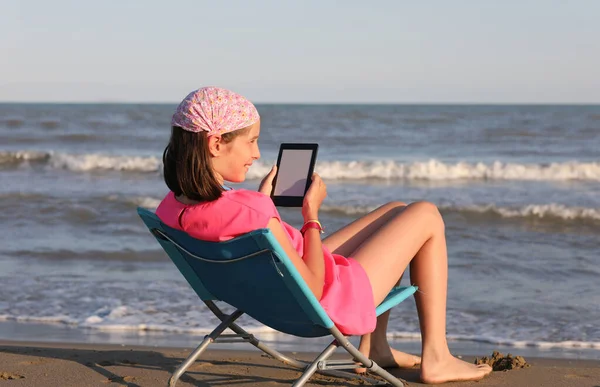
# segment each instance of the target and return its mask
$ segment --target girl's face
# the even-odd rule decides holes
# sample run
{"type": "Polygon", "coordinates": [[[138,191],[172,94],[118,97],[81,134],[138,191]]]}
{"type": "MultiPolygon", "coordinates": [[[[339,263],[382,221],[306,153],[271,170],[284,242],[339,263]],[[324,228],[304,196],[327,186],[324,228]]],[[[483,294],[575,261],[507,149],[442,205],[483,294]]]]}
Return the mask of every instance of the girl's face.
{"type": "Polygon", "coordinates": [[[260,132],[260,121],[252,125],[247,133],[236,136],[230,143],[220,143],[218,149],[214,152],[213,143],[216,139],[209,142],[209,146],[213,155],[213,167],[222,181],[228,181],[234,183],[240,183],[244,181],[248,170],[254,161],[260,159],[260,152],[258,146],[258,140],[260,132]]]}

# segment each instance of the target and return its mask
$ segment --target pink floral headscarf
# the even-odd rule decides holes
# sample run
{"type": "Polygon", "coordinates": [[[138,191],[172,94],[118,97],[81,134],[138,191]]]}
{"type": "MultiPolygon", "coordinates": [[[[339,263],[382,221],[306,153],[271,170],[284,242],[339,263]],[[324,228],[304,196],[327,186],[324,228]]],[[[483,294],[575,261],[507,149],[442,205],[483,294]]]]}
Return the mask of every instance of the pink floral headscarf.
{"type": "Polygon", "coordinates": [[[214,87],[205,87],[189,93],[179,105],[172,117],[171,126],[178,126],[187,131],[196,132],[206,131],[208,136],[212,136],[229,132],[244,128],[257,122],[260,118],[258,112],[253,104],[241,95],[225,89],[214,87]]]}

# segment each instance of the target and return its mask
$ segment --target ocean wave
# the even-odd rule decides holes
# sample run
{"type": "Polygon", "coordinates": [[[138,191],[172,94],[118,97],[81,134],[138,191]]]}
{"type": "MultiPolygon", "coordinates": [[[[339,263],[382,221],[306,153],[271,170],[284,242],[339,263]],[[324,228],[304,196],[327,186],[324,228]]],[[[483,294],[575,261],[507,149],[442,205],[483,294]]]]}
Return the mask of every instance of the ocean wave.
{"type": "MultiPolygon", "coordinates": [[[[149,332],[184,334],[194,336],[205,335],[211,332],[214,328],[213,326],[200,326],[178,325],[171,323],[129,323],[117,322],[125,317],[131,317],[131,312],[127,306],[119,306],[109,310],[79,318],[74,318],[66,315],[46,316],[16,316],[8,314],[0,314],[0,321],[12,321],[22,323],[32,323],[56,325],[67,325],[74,328],[79,328],[110,332],[138,332],[143,335],[149,332]]],[[[448,341],[482,343],[518,348],[525,348],[530,347],[542,349],[560,348],[565,349],[600,349],[600,341],[589,341],[569,340],[553,342],[549,341],[520,340],[516,339],[481,335],[451,335],[447,336],[448,341]]],[[[248,326],[244,324],[244,329],[251,334],[258,334],[275,339],[282,339],[285,335],[273,329],[263,325],[248,326]]],[[[421,340],[421,334],[417,332],[392,331],[387,333],[388,339],[399,339],[417,342],[421,340]]]]}
{"type": "Polygon", "coordinates": [[[56,117],[48,116],[29,120],[21,116],[14,116],[12,117],[0,118],[0,126],[4,126],[8,128],[19,128],[23,126],[27,123],[31,124],[29,125],[39,126],[45,129],[56,129],[61,125],[62,121],[60,117],[56,117]]]}
{"type": "Polygon", "coordinates": [[[135,172],[156,172],[162,164],[161,160],[156,157],[128,156],[114,156],[95,154],[74,155],[58,153],[51,156],[48,163],[54,168],[61,169],[67,169],[72,171],[83,172],[98,170],[130,171],[135,172]]]}
{"type": "Polygon", "coordinates": [[[317,165],[317,171],[323,178],[348,180],[367,179],[371,178],[378,179],[437,180],[539,180],[544,181],[583,180],[600,181],[600,162],[592,163],[571,162],[542,164],[529,164],[507,163],[496,161],[490,164],[461,162],[455,163],[445,163],[435,159],[429,161],[406,163],[400,163],[392,161],[375,161],[327,162],[317,165]]]}
{"type": "MultiPolygon", "coordinates": [[[[556,203],[546,204],[524,204],[517,206],[504,206],[493,204],[475,204],[471,205],[449,204],[439,204],[438,207],[442,213],[461,213],[466,215],[473,214],[489,215],[504,218],[541,219],[571,221],[600,221],[600,208],[572,206],[556,203]]],[[[108,195],[99,197],[87,198],[90,203],[97,203],[98,200],[134,208],[139,207],[156,210],[163,197],[115,195],[108,195]]],[[[359,216],[364,215],[376,209],[378,205],[322,205],[321,212],[333,215],[352,216],[359,216]]],[[[37,193],[8,192],[0,194],[0,198],[7,199],[16,198],[20,200],[27,199],[41,201],[48,200],[55,197],[37,193]]],[[[81,212],[81,203],[73,203],[73,207],[81,212]]]]}
{"type": "MultiPolygon", "coordinates": [[[[439,205],[438,208],[443,212],[452,212],[470,214],[489,214],[499,216],[505,218],[527,218],[550,219],[560,219],[568,221],[577,220],[585,220],[600,221],[600,209],[596,208],[578,207],[571,207],[560,204],[553,203],[549,204],[530,204],[517,207],[503,207],[492,204],[472,205],[463,206],[457,205],[439,205]]],[[[320,209],[324,212],[346,215],[364,215],[374,210],[378,206],[329,206],[325,205],[320,209]]]]}
{"type": "MultiPolygon", "coordinates": [[[[465,206],[457,205],[439,205],[438,208],[443,212],[453,212],[470,214],[489,214],[499,216],[505,218],[527,218],[550,219],[561,219],[567,221],[585,220],[600,221],[600,208],[594,208],[571,206],[566,206],[562,204],[551,203],[549,204],[529,204],[516,207],[503,207],[492,204],[470,205],[465,206]]],[[[366,214],[376,209],[379,206],[359,205],[323,205],[320,210],[324,213],[358,216],[366,214]]],[[[161,200],[157,198],[147,197],[139,196],[141,197],[129,197],[121,199],[131,204],[153,210],[157,208],[161,200]]],[[[118,199],[114,196],[112,200],[118,199]]]]}
{"type": "MultiPolygon", "coordinates": [[[[600,342],[596,341],[585,341],[569,340],[553,342],[547,341],[519,340],[481,335],[455,335],[449,334],[447,337],[448,341],[460,341],[484,343],[519,348],[534,347],[543,349],[558,348],[563,348],[567,349],[572,348],[579,348],[600,349],[600,342]]],[[[388,332],[388,338],[393,339],[420,340],[421,336],[420,333],[410,332],[404,332],[398,331],[396,332],[388,332]]]]}
{"type": "Polygon", "coordinates": [[[156,172],[163,168],[161,158],[149,156],[127,156],[95,154],[72,154],[49,151],[22,151],[6,152],[0,152],[0,165],[6,164],[39,163],[43,162],[52,168],[59,169],[64,169],[76,172],[83,172],[107,170],[137,172],[156,172]]]}
{"type": "Polygon", "coordinates": [[[0,119],[0,125],[4,125],[9,128],[18,128],[22,126],[25,122],[25,118],[17,116],[12,116],[14,117],[6,117],[2,119],[0,119]]]}
{"type": "MultiPolygon", "coordinates": [[[[189,323],[184,325],[179,325],[173,324],[169,316],[163,316],[166,322],[144,323],[140,321],[131,323],[131,320],[137,320],[144,315],[140,315],[138,310],[123,305],[112,308],[103,308],[97,313],[88,316],[76,318],[71,316],[65,315],[44,316],[0,314],[0,321],[11,321],[23,323],[32,323],[56,325],[67,325],[71,327],[116,332],[140,332],[173,333],[195,335],[204,335],[208,334],[214,330],[214,326],[190,326],[189,323]],[[123,320],[128,321],[130,323],[123,322],[123,320]]],[[[258,324],[258,325],[244,327],[249,333],[254,334],[260,333],[265,334],[280,334],[275,330],[266,326],[258,324]]],[[[156,314],[162,313],[156,310],[152,310],[155,320],[156,314]]]]}
{"type": "MultiPolygon", "coordinates": [[[[364,180],[368,179],[389,180],[507,180],[557,181],[579,180],[588,181],[600,181],[600,162],[581,162],[575,161],[556,163],[523,164],[498,161],[490,163],[477,162],[473,163],[464,162],[448,163],[433,159],[429,160],[405,163],[388,160],[362,161],[317,161],[316,170],[325,180],[364,180]]],[[[0,151],[0,164],[19,164],[29,162],[45,162],[52,168],[65,169],[77,172],[87,172],[97,170],[107,170],[137,172],[162,172],[162,161],[160,157],[95,154],[73,154],[49,151],[0,151]]],[[[247,173],[247,179],[262,179],[268,172],[273,164],[257,160],[247,173]]]]}
{"type": "MultiPolygon", "coordinates": [[[[402,163],[389,160],[367,161],[321,161],[316,164],[315,171],[323,178],[327,180],[364,180],[368,179],[391,180],[430,180],[434,181],[453,180],[522,180],[545,181],[562,181],[575,180],[600,181],[600,162],[573,162],[529,164],[509,163],[498,161],[486,164],[482,162],[474,163],[461,162],[453,163],[446,163],[433,159],[426,161],[418,161],[410,163],[402,163]]],[[[252,179],[261,179],[269,172],[271,164],[256,161],[252,168],[248,171],[247,178],[252,179]]]]}
{"type": "Polygon", "coordinates": [[[112,195],[106,198],[110,201],[120,201],[124,202],[124,203],[149,209],[154,210],[156,209],[162,200],[162,199],[150,197],[140,196],[129,197],[125,197],[114,195],[112,195]]]}
{"type": "Polygon", "coordinates": [[[556,218],[564,220],[600,220],[600,209],[596,208],[578,207],[571,207],[560,204],[552,203],[550,204],[532,204],[519,207],[499,207],[495,205],[476,205],[460,207],[440,206],[441,210],[447,209],[451,211],[469,212],[476,213],[487,213],[496,214],[503,217],[510,218],[556,218]]]}
{"type": "Polygon", "coordinates": [[[8,151],[0,152],[0,165],[13,164],[19,164],[25,162],[44,162],[49,160],[51,156],[51,152],[37,151],[16,151],[12,152],[8,151]]]}

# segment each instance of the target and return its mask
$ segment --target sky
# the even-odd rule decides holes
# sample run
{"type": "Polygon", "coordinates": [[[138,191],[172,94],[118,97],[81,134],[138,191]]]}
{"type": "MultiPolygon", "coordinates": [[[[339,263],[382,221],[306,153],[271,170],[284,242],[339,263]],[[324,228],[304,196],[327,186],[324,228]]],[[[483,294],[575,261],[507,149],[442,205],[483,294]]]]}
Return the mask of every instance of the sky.
{"type": "Polygon", "coordinates": [[[258,103],[569,103],[600,104],[600,1],[591,0],[559,1],[550,0],[394,1],[292,1],[106,0],[102,1],[40,0],[1,0],[0,5],[0,102],[178,102],[190,91],[208,85],[229,88],[258,103]]]}

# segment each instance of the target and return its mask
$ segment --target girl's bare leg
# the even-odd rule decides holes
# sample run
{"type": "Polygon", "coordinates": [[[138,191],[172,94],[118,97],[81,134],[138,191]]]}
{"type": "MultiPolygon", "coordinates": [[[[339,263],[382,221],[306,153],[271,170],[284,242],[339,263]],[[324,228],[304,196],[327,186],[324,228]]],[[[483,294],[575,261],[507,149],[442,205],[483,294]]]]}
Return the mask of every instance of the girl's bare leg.
{"type": "MultiPolygon", "coordinates": [[[[350,257],[359,246],[385,224],[399,214],[407,205],[402,202],[390,202],[380,207],[339,230],[324,239],[323,243],[334,253],[350,257]]],[[[421,357],[409,354],[391,348],[387,341],[387,326],[389,318],[389,311],[378,317],[375,332],[361,336],[359,351],[377,362],[382,367],[412,367],[421,363],[421,357]]],[[[355,370],[359,373],[366,372],[363,368],[355,370]]]]}
{"type": "MultiPolygon", "coordinates": [[[[391,348],[387,340],[387,328],[390,311],[388,311],[378,316],[376,328],[374,332],[362,336],[359,345],[359,351],[376,362],[379,366],[387,368],[394,367],[409,368],[421,364],[421,357],[407,353],[391,348]]],[[[354,372],[361,373],[366,372],[366,368],[357,368],[354,372]]]]}
{"type": "Polygon", "coordinates": [[[369,237],[376,231],[390,220],[394,218],[401,210],[405,208],[407,203],[399,202],[391,202],[381,206],[368,214],[355,220],[355,221],[331,234],[323,240],[323,244],[325,244],[331,252],[345,256],[349,256],[369,237]]]}
{"type": "Polygon", "coordinates": [[[436,207],[432,203],[418,202],[410,205],[394,216],[367,238],[351,255],[364,267],[372,285],[375,304],[380,304],[397,281],[410,262],[411,266],[411,282],[420,287],[415,296],[419,316],[422,339],[422,352],[421,379],[427,383],[441,383],[454,380],[479,380],[492,371],[490,366],[478,366],[461,361],[451,355],[446,342],[447,255],[443,221],[436,207]]]}

